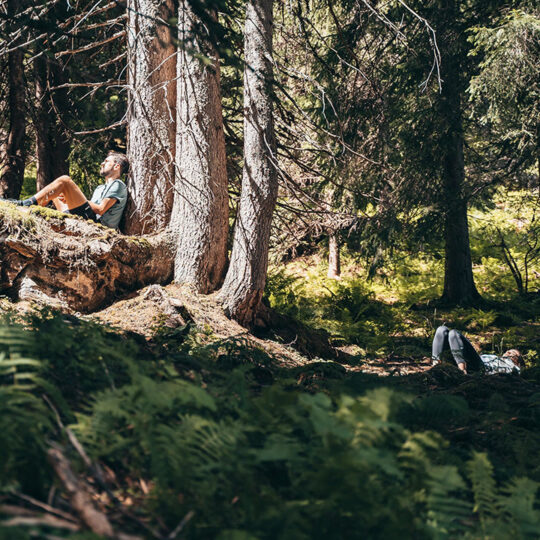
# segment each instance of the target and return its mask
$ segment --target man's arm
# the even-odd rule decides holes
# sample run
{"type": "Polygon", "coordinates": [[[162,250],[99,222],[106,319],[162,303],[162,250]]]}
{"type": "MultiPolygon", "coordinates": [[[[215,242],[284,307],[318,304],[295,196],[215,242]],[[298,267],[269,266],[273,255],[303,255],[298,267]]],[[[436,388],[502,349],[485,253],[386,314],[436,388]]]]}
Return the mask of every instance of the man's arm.
{"type": "Polygon", "coordinates": [[[117,202],[117,198],[105,198],[98,204],[88,201],[91,208],[97,215],[102,215],[106,212],[117,202]]]}

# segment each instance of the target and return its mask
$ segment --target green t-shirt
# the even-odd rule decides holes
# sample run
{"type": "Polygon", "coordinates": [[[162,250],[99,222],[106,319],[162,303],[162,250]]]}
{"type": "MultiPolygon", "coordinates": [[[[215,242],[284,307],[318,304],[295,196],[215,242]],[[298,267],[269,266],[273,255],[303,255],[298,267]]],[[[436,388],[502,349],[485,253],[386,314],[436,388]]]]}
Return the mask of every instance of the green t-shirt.
{"type": "Polygon", "coordinates": [[[113,198],[118,201],[100,217],[100,223],[111,228],[117,228],[121,219],[123,211],[127,201],[127,188],[123,181],[117,179],[109,183],[101,185],[96,188],[90,201],[96,204],[100,204],[105,198],[113,198]]]}

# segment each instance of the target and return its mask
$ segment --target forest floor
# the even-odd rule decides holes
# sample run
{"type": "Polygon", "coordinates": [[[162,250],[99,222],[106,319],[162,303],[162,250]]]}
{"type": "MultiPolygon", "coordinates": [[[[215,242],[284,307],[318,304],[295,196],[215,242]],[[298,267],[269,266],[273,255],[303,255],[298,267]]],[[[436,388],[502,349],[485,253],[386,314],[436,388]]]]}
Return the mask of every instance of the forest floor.
{"type": "MultiPolygon", "coordinates": [[[[173,284],[160,288],[166,296],[179,302],[185,310],[184,316],[203,332],[207,343],[233,339],[243,339],[252,347],[260,348],[275,359],[277,367],[296,367],[306,365],[319,356],[315,349],[309,358],[295,347],[299,335],[295,335],[289,343],[285,343],[279,334],[273,333],[273,339],[258,337],[259,332],[251,333],[234,321],[225,316],[217,299],[217,294],[207,295],[196,294],[189,287],[173,284]]],[[[88,318],[121,330],[138,334],[149,340],[164,326],[168,325],[168,315],[164,311],[161,295],[155,300],[151,300],[151,286],[138,291],[106,308],[87,317],[88,318]]],[[[319,351],[325,360],[335,360],[339,354],[339,363],[348,371],[361,371],[383,376],[392,375],[403,375],[422,372],[432,367],[429,356],[412,357],[392,355],[369,358],[365,358],[360,362],[357,356],[358,347],[349,345],[336,347],[335,355],[331,351],[319,351]]],[[[309,334],[309,329],[301,328],[309,334]]]]}
{"type": "MultiPolygon", "coordinates": [[[[323,350],[318,350],[314,341],[313,350],[306,354],[306,347],[298,347],[298,334],[294,334],[294,330],[299,330],[309,342],[312,335],[318,332],[303,325],[290,329],[287,336],[282,336],[279,330],[270,332],[263,330],[252,333],[234,321],[226,317],[215,294],[201,295],[196,293],[189,286],[170,284],[163,287],[157,285],[147,286],[116,301],[107,307],[86,316],[68,310],[67,313],[88,321],[94,321],[120,333],[138,337],[151,344],[164,331],[187,325],[197,329],[199,344],[214,344],[238,339],[250,348],[260,349],[273,358],[276,367],[291,368],[309,365],[311,362],[337,361],[347,372],[361,372],[378,376],[402,376],[423,373],[431,369],[430,339],[420,327],[432,315],[433,307],[415,308],[409,312],[406,327],[387,336],[388,342],[377,350],[367,354],[364,349],[357,344],[344,344],[338,339],[335,347],[332,346],[332,336],[325,334],[322,339],[331,346],[323,350]]],[[[488,350],[497,341],[507,340],[507,348],[526,346],[526,341],[534,335],[537,348],[540,334],[540,322],[528,320],[510,324],[501,316],[498,317],[508,325],[469,325],[469,338],[482,350],[488,350]],[[501,336],[510,332],[515,341],[508,343],[508,339],[501,336]]],[[[23,314],[39,308],[39,305],[27,301],[12,303],[7,298],[0,300],[0,312],[14,311],[23,314]]],[[[446,317],[450,325],[456,316],[455,312],[438,313],[441,320],[446,317]]]]}
{"type": "MultiPolygon", "coordinates": [[[[189,287],[172,284],[164,287],[153,285],[137,291],[90,315],[74,314],[82,321],[94,322],[157,352],[180,332],[182,342],[190,328],[198,347],[216,347],[221,350],[231,344],[256,353],[247,361],[264,368],[256,377],[262,386],[273,380],[294,380],[296,385],[310,392],[323,391],[334,395],[343,392],[357,395],[382,385],[417,396],[428,403],[432,396],[438,396],[418,419],[418,427],[436,429],[461,452],[466,452],[470,447],[495,454],[503,461],[509,456],[519,463],[518,470],[523,471],[534,464],[534,476],[540,478],[540,463],[531,464],[527,454],[532,448],[540,450],[540,434],[537,430],[536,404],[540,395],[540,376],[536,367],[526,370],[522,375],[464,376],[449,361],[432,369],[429,353],[429,336],[417,327],[429,317],[430,307],[412,309],[407,315],[409,326],[400,331],[393,331],[384,345],[368,354],[359,345],[341,344],[336,353],[309,357],[295,349],[295,338],[285,342],[275,333],[272,339],[256,336],[225,316],[215,295],[197,295],[189,287]],[[257,363],[257,351],[271,360],[257,363]]],[[[471,340],[483,347],[505,332],[506,340],[513,336],[516,346],[523,347],[528,339],[529,345],[539,348],[540,324],[536,320],[510,321],[498,314],[499,321],[510,325],[505,329],[501,324],[469,325],[471,340]]],[[[27,302],[11,303],[4,299],[1,305],[3,311],[14,310],[22,314],[36,308],[27,302]]],[[[443,315],[450,324],[457,315],[449,311],[443,315]]],[[[302,338],[309,342],[309,330],[302,328],[308,334],[302,338]]]]}
{"type": "MultiPolygon", "coordinates": [[[[224,314],[217,298],[217,293],[206,295],[197,294],[189,286],[170,284],[165,286],[151,285],[129,294],[101,310],[85,316],[67,309],[65,313],[85,321],[94,321],[121,334],[140,337],[150,344],[165,330],[169,330],[189,324],[198,329],[197,335],[200,344],[213,344],[235,340],[242,341],[245,346],[263,351],[271,357],[276,368],[292,368],[306,366],[313,362],[336,361],[348,372],[362,372],[382,376],[394,375],[398,376],[421,373],[431,368],[431,361],[427,350],[425,355],[399,355],[392,351],[387,354],[359,358],[359,346],[353,345],[330,346],[321,351],[314,345],[308,356],[305,347],[297,348],[298,334],[288,334],[288,341],[277,331],[268,332],[263,329],[252,333],[224,314]],[[271,334],[271,338],[262,336],[271,334]]],[[[26,301],[13,303],[4,297],[0,304],[0,312],[14,311],[22,315],[39,308],[41,305],[26,301]]],[[[296,329],[304,334],[308,341],[316,331],[302,325],[296,329]]],[[[405,344],[409,339],[416,341],[415,337],[402,335],[400,341],[405,344]]],[[[326,334],[325,338],[331,341],[331,337],[326,334]]]]}
{"type": "Polygon", "coordinates": [[[250,347],[261,349],[274,358],[277,365],[291,367],[302,365],[309,361],[291,346],[269,339],[258,338],[233,320],[226,317],[217,299],[217,293],[206,295],[197,294],[188,286],[171,284],[164,287],[153,285],[133,293],[102,310],[85,317],[125,332],[137,334],[150,341],[165,328],[172,328],[189,323],[200,329],[199,338],[206,344],[230,340],[242,340],[250,347]],[[172,300],[177,305],[171,309],[164,298],[172,300]],[[181,316],[179,320],[174,320],[174,310],[181,316]]]}
{"type": "MultiPolygon", "coordinates": [[[[384,417],[387,404],[381,396],[393,396],[402,402],[394,420],[413,432],[436,433],[437,463],[455,466],[464,474],[475,451],[487,454],[498,486],[522,476],[540,483],[540,367],[540,326],[536,296],[518,302],[492,303],[482,309],[443,310],[429,303],[409,303],[382,295],[368,294],[362,281],[327,282],[313,294],[302,288],[293,288],[294,281],[280,274],[269,278],[268,298],[275,311],[272,325],[252,333],[226,317],[215,295],[198,295],[185,285],[152,285],[120,298],[104,309],[87,315],[66,311],[61,314],[44,306],[0,298],[0,312],[36,331],[37,357],[43,356],[44,379],[57,386],[72,410],[82,417],[89,414],[88,403],[98,410],[104,395],[122,395],[122,384],[126,384],[126,365],[141,371],[126,388],[141,388],[134,394],[166,408],[168,401],[155,394],[166,390],[170,374],[220,400],[218,419],[239,404],[270,400],[273,415],[298,394],[300,399],[331,399],[337,409],[335,421],[345,403],[355,403],[359,411],[367,402],[384,417]],[[520,375],[463,375],[450,361],[431,367],[430,342],[435,326],[443,322],[465,331],[478,349],[489,352],[514,347],[523,351],[528,366],[520,375]],[[150,377],[138,379],[144,371],[150,377]]],[[[147,500],[147,490],[135,486],[130,474],[116,482],[119,499],[143,508],[147,500]]],[[[105,455],[104,463],[113,470],[125,468],[125,463],[105,455]]],[[[79,421],[78,432],[83,438],[88,425],[79,421]]],[[[178,386],[179,392],[194,391],[191,386],[178,386]]],[[[122,406],[114,405],[115,414],[124,414],[122,406]]],[[[92,445],[92,434],[87,434],[87,444],[92,445]]],[[[271,438],[275,427],[268,426],[271,438]]]]}

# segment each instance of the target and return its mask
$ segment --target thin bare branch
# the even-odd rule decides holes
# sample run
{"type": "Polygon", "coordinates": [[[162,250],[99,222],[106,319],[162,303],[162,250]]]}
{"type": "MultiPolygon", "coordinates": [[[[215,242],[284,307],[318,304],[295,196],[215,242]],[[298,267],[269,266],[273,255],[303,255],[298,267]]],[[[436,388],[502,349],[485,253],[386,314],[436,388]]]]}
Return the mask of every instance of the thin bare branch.
{"type": "Polygon", "coordinates": [[[61,51],[55,54],[55,57],[58,58],[68,55],[72,55],[87,51],[103,45],[126,35],[126,30],[122,30],[105,39],[98,42],[89,44],[78,49],[73,50],[61,51]]]}

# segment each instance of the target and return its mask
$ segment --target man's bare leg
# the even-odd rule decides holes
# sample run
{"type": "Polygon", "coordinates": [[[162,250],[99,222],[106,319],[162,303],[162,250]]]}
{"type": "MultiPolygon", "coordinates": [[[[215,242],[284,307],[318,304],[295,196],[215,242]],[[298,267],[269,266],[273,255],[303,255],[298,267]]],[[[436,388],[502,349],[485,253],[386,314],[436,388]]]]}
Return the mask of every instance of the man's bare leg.
{"type": "Polygon", "coordinates": [[[52,200],[56,199],[59,195],[63,195],[68,208],[69,209],[74,209],[88,201],[80,189],[72,180],[69,176],[65,175],[58,178],[46,186],[35,195],[38,205],[44,206],[52,200]]]}

